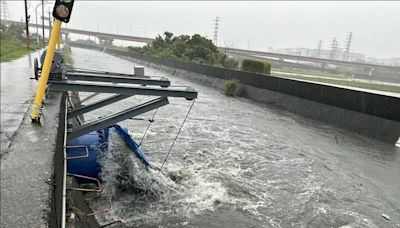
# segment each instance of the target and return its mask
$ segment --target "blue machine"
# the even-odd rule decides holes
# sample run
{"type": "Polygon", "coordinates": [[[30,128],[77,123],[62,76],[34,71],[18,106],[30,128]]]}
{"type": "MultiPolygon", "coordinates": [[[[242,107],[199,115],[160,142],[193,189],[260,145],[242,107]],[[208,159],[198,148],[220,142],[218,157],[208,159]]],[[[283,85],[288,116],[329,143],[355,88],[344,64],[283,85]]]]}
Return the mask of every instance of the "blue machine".
{"type": "MultiPolygon", "coordinates": [[[[66,152],[68,161],[67,164],[67,172],[71,174],[77,174],[94,178],[98,178],[101,170],[98,161],[98,157],[100,153],[108,152],[109,134],[110,129],[118,133],[135,154],[144,164],[147,169],[150,165],[150,164],[141,148],[128,133],[127,129],[118,125],[114,125],[107,128],[78,137],[72,140],[67,143],[66,152]]],[[[81,178],[77,178],[80,183],[88,182],[86,180],[81,178]]]]}

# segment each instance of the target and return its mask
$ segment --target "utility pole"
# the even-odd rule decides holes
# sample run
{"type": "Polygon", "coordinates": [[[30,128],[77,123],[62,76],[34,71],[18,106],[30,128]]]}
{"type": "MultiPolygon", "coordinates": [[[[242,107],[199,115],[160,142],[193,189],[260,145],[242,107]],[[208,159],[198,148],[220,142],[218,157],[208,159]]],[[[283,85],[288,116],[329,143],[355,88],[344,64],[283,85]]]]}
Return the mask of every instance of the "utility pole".
{"type": "Polygon", "coordinates": [[[320,58],[321,51],[322,45],[322,40],[319,40],[318,44],[317,49],[316,57],[319,58],[320,58]]]}
{"type": "Polygon", "coordinates": [[[45,31],[44,24],[44,0],[42,0],[42,46],[45,47],[45,33],[44,29],[45,31]]]}
{"type": "MultiPolygon", "coordinates": [[[[44,3],[44,0],[41,0],[41,4],[40,2],[37,6],[36,4],[35,11],[35,16],[36,20],[35,21],[38,26],[39,22],[38,24],[38,7],[41,6],[42,6],[42,16],[43,18],[44,16],[44,4],[48,4],[51,2],[48,2],[44,3]]],[[[36,29],[37,38],[36,38],[37,40],[38,45],[39,43],[39,28],[37,25],[36,29]]],[[[44,18],[42,20],[42,29],[44,30],[44,22],[44,18]]],[[[43,37],[44,39],[44,31],[43,32],[42,37],[43,35],[42,39],[43,37]]],[[[44,47],[44,43],[42,43],[43,45],[44,47]]]]}
{"type": "Polygon", "coordinates": [[[352,32],[349,32],[348,37],[347,35],[345,50],[343,57],[343,60],[348,61],[350,56],[350,50],[352,39],[352,32]]]}
{"type": "Polygon", "coordinates": [[[338,42],[336,38],[333,38],[332,43],[331,41],[331,46],[330,59],[336,59],[338,44],[338,42]]]}
{"type": "Polygon", "coordinates": [[[9,18],[9,13],[7,3],[5,0],[2,0],[1,3],[1,19],[6,20],[10,19],[9,18]]]}
{"type": "Polygon", "coordinates": [[[52,25],[51,20],[51,13],[49,10],[48,14],[49,26],[49,40],[51,36],[52,25]]]}
{"type": "Polygon", "coordinates": [[[24,0],[25,6],[25,16],[26,32],[26,43],[27,49],[30,49],[30,45],[29,28],[29,23],[30,15],[28,15],[28,11],[27,0],[24,0]]]}
{"type": "Polygon", "coordinates": [[[215,45],[218,46],[218,33],[220,18],[218,15],[215,20],[213,21],[215,21],[214,26],[214,35],[213,40],[215,45]]]}

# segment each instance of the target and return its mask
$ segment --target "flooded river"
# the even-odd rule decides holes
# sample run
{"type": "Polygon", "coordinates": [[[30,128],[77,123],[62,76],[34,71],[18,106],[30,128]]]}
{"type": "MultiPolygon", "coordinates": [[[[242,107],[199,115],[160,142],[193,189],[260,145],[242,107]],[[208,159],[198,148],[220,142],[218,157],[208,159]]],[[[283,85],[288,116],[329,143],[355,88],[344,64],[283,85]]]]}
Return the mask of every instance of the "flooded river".
{"type": "MultiPolygon", "coordinates": [[[[146,75],[168,76],[173,85],[186,85],[196,88],[200,95],[160,175],[156,170],[144,171],[142,166],[116,135],[112,135],[111,152],[100,158],[103,168],[104,192],[113,196],[114,210],[97,217],[102,225],[120,219],[129,227],[400,227],[400,148],[302,117],[272,106],[255,103],[247,99],[226,97],[219,91],[146,67],[146,75]]],[[[171,97],[170,104],[159,109],[143,142],[142,146],[152,164],[159,168],[192,102],[171,97]]],[[[132,73],[135,63],[99,52],[73,48],[74,67],[132,73]]],[[[116,112],[149,99],[141,96],[136,96],[84,116],[88,120],[116,112]]],[[[128,120],[119,124],[128,127],[135,139],[140,140],[154,111],[141,116],[145,120],[128,120]]],[[[90,206],[100,210],[108,205],[104,202],[99,201],[90,206]]],[[[104,97],[99,95],[96,99],[104,97]]]]}

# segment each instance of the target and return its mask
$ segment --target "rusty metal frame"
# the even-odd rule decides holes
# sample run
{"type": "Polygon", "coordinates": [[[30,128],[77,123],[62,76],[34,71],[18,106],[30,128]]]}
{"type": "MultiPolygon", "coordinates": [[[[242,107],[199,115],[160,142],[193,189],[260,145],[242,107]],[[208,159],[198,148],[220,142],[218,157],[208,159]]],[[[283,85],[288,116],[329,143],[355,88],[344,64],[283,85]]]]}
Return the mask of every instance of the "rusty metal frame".
{"type": "Polygon", "coordinates": [[[94,212],[87,214],[88,218],[90,216],[94,216],[99,214],[106,213],[112,210],[113,208],[112,199],[110,195],[105,195],[107,196],[101,196],[89,198],[85,199],[86,202],[99,198],[106,198],[108,199],[109,207],[105,209],[102,211],[94,212]]]}
{"type": "Polygon", "coordinates": [[[68,190],[82,191],[85,192],[100,192],[102,191],[101,184],[99,179],[87,176],[76,174],[67,174],[67,176],[72,176],[76,177],[90,180],[98,182],[97,183],[97,189],[80,188],[68,188],[68,190]]]}
{"type": "Polygon", "coordinates": [[[65,146],[66,149],[73,148],[85,148],[86,153],[85,154],[80,156],[66,157],[63,159],[68,160],[72,160],[85,158],[89,157],[89,150],[87,145],[69,145],[65,146]]]}
{"type": "Polygon", "coordinates": [[[117,224],[117,223],[121,225],[122,227],[126,227],[125,226],[122,220],[118,220],[114,221],[110,223],[106,224],[100,227],[102,228],[107,227],[111,225],[117,224]]]}

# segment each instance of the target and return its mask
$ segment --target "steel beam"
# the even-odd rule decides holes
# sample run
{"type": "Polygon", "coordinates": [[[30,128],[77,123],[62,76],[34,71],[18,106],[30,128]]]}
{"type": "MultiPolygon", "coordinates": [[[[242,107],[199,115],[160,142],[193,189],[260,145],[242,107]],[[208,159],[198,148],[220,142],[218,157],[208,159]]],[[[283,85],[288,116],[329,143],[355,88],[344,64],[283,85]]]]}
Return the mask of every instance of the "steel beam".
{"type": "MultiPolygon", "coordinates": [[[[121,76],[134,77],[138,77],[140,76],[138,76],[134,74],[123,73],[117,72],[104,71],[98,70],[92,70],[88,69],[86,70],[82,70],[74,68],[70,68],[72,69],[68,69],[68,72],[73,73],[93,74],[98,75],[106,75],[121,76]]],[[[162,78],[164,77],[150,76],[146,76],[145,75],[139,77],[141,78],[162,78]]]]}
{"type": "Polygon", "coordinates": [[[86,113],[113,103],[124,99],[129,97],[131,96],[118,94],[107,98],[97,101],[93,103],[75,108],[69,111],[67,116],[68,118],[69,119],[86,113]]]}
{"type": "Polygon", "coordinates": [[[128,95],[145,95],[163,97],[181,97],[185,98],[189,100],[197,98],[197,92],[189,87],[165,88],[156,88],[133,85],[122,84],[124,85],[107,83],[89,82],[60,81],[49,81],[49,89],[55,91],[78,91],[87,92],[110,93],[128,95]]]}
{"type": "Polygon", "coordinates": [[[70,80],[92,81],[104,82],[123,83],[127,83],[145,85],[156,85],[164,87],[166,87],[170,86],[170,82],[168,79],[164,78],[160,78],[159,80],[155,79],[139,77],[131,76],[119,76],[110,74],[90,73],[91,74],[85,73],[80,73],[68,72],[66,75],[67,79],[70,80]]]}
{"type": "Polygon", "coordinates": [[[102,129],[110,126],[115,124],[119,122],[155,109],[163,106],[169,103],[167,97],[161,97],[156,99],[155,99],[142,104],[122,111],[93,121],[77,127],[68,130],[67,136],[67,140],[70,140],[88,133],[102,129]]]}

